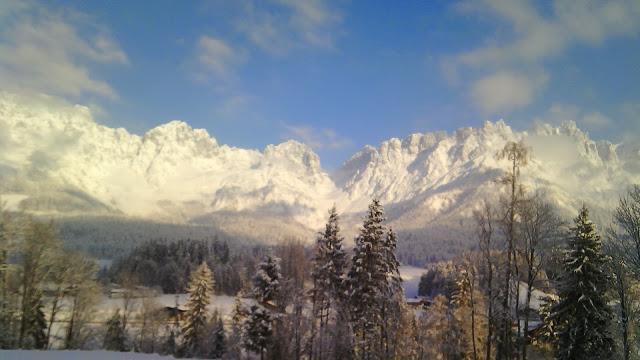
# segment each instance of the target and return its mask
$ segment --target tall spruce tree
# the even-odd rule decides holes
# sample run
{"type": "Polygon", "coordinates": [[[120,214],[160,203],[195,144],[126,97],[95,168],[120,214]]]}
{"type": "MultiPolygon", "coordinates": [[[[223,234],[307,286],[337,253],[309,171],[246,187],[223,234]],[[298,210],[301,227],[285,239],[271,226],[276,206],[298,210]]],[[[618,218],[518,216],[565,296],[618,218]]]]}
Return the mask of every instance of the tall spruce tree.
{"type": "Polygon", "coordinates": [[[189,293],[189,299],[187,303],[187,309],[185,316],[184,324],[182,328],[183,340],[182,346],[185,355],[190,356],[198,355],[207,328],[208,316],[206,307],[210,304],[214,284],[212,274],[205,261],[192,273],[188,291],[189,293]]]}
{"type": "Polygon", "coordinates": [[[247,318],[244,323],[244,336],[243,336],[245,348],[249,351],[257,353],[260,355],[260,359],[264,360],[265,352],[272,339],[273,331],[272,317],[268,311],[254,304],[250,309],[247,318]]]}
{"type": "Polygon", "coordinates": [[[344,301],[344,271],[346,264],[346,254],[342,246],[343,239],[339,234],[339,219],[335,206],[329,212],[329,218],[324,231],[318,234],[313,261],[312,278],[312,287],[310,291],[312,302],[312,314],[311,339],[309,350],[311,358],[323,358],[322,354],[329,345],[330,340],[327,336],[327,329],[332,318],[335,323],[339,322],[338,317],[343,317],[344,301]]]}
{"type": "Polygon", "coordinates": [[[355,350],[357,358],[368,359],[383,357],[385,353],[385,343],[384,310],[390,286],[389,270],[390,266],[387,248],[389,240],[387,236],[387,230],[383,223],[385,219],[383,209],[379,201],[375,198],[370,205],[362,227],[357,237],[350,271],[348,276],[351,313],[356,346],[355,350]]]}
{"type": "Polygon", "coordinates": [[[243,343],[242,339],[243,333],[243,326],[246,316],[244,308],[239,297],[236,296],[234,303],[234,307],[231,316],[230,330],[226,342],[226,350],[223,359],[237,359],[242,357],[242,347],[243,343]]]}
{"type": "Polygon", "coordinates": [[[224,325],[222,318],[218,312],[216,311],[212,319],[211,330],[210,348],[208,353],[208,357],[215,359],[222,358],[225,353],[227,349],[226,344],[226,335],[224,325]]]}
{"type": "Polygon", "coordinates": [[[395,344],[393,335],[399,331],[400,321],[402,314],[402,305],[404,298],[402,287],[402,281],[399,270],[399,262],[396,257],[397,237],[393,230],[390,227],[383,242],[382,250],[384,255],[384,270],[386,274],[386,282],[381,307],[381,315],[382,321],[380,325],[380,329],[382,338],[382,350],[385,358],[391,358],[395,350],[395,344]]]}
{"type": "Polygon", "coordinates": [[[612,311],[607,304],[605,294],[608,288],[608,277],[605,272],[607,259],[602,250],[602,243],[595,226],[589,219],[588,209],[584,205],[575,221],[575,226],[571,228],[573,234],[568,243],[563,262],[563,275],[562,282],[559,288],[559,301],[552,309],[548,321],[554,322],[557,342],[556,358],[561,359],[603,359],[612,357],[614,349],[614,343],[610,330],[612,311]]]}

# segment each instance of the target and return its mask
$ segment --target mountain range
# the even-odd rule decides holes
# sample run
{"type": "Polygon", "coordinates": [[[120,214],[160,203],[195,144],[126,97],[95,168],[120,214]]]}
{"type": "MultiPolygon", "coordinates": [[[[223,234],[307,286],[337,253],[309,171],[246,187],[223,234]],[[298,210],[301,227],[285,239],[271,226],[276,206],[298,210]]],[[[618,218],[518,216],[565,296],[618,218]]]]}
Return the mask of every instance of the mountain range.
{"type": "Polygon", "coordinates": [[[152,129],[141,136],[96,123],[88,107],[58,103],[43,97],[28,98],[3,92],[0,96],[0,197],[7,207],[45,216],[117,216],[141,218],[170,223],[213,224],[229,233],[250,234],[267,233],[279,236],[307,236],[321,227],[329,208],[335,204],[351,234],[372,197],[379,198],[385,207],[391,225],[405,234],[424,234],[438,227],[469,226],[473,212],[483,199],[496,199],[503,189],[496,181],[509,164],[498,159],[495,154],[509,141],[522,141],[531,151],[531,160],[522,170],[522,178],[527,190],[544,192],[563,214],[570,216],[585,202],[605,220],[622,193],[632,184],[640,184],[640,144],[594,141],[570,119],[559,125],[539,123],[526,131],[516,131],[502,121],[488,122],[477,128],[461,128],[453,132],[418,133],[384,141],[377,147],[365,146],[332,174],[322,168],[318,155],[307,145],[291,140],[259,150],[239,148],[221,144],[204,129],[194,129],[183,121],[172,121],[152,129]]]}

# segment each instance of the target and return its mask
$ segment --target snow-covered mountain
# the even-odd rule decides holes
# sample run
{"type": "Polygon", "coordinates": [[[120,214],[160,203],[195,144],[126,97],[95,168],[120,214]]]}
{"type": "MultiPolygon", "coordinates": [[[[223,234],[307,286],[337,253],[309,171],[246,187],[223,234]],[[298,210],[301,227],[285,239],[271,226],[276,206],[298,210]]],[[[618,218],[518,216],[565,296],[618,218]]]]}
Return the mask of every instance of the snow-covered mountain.
{"type": "Polygon", "coordinates": [[[545,190],[563,211],[572,212],[584,202],[603,210],[613,207],[621,193],[631,184],[640,182],[640,145],[593,141],[571,121],[558,127],[542,124],[527,132],[516,132],[502,121],[485,123],[480,129],[464,128],[452,133],[413,134],[403,139],[389,139],[376,148],[367,145],[331,176],[321,168],[319,157],[306,145],[293,141],[268,146],[261,151],[221,145],[204,130],[192,128],[184,122],[174,121],[155,128],[141,136],[95,123],[88,108],[60,104],[46,98],[28,99],[5,93],[0,95],[0,196],[11,207],[21,207],[34,213],[62,215],[83,214],[115,214],[155,219],[172,222],[213,222],[231,232],[245,232],[268,223],[272,231],[296,235],[307,234],[321,225],[328,208],[335,203],[348,221],[356,222],[372,197],[379,197],[386,206],[393,226],[404,231],[421,230],[430,226],[468,218],[481,199],[496,196],[500,187],[494,182],[506,165],[494,156],[509,140],[522,140],[532,149],[533,159],[522,173],[528,188],[545,190]]]}

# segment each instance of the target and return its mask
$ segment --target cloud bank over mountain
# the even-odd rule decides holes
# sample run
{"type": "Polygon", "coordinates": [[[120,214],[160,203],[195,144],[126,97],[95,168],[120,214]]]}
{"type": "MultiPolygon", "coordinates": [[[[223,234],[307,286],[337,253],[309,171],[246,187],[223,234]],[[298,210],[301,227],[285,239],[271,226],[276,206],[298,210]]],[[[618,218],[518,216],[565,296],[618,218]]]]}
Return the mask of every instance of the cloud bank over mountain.
{"type": "Polygon", "coordinates": [[[221,144],[204,129],[194,129],[183,121],[173,121],[150,130],[141,136],[95,123],[88,107],[60,103],[48,98],[25,98],[3,92],[0,96],[0,194],[8,206],[46,215],[112,215],[133,216],[178,223],[217,221],[238,232],[259,226],[264,221],[281,222],[281,228],[302,229],[294,235],[313,232],[321,226],[328,208],[335,204],[348,222],[356,222],[372,197],[380,198],[386,207],[392,226],[404,231],[421,230],[434,223],[469,218],[482,199],[496,197],[500,191],[495,181],[507,165],[496,159],[495,154],[508,141],[523,141],[532,149],[533,159],[522,173],[528,190],[543,190],[559,208],[569,214],[584,202],[599,210],[611,209],[629,185],[640,182],[640,144],[593,141],[570,120],[557,127],[540,122],[527,132],[515,131],[502,121],[485,123],[481,128],[462,128],[452,133],[412,134],[403,139],[392,138],[375,147],[367,146],[354,155],[332,174],[322,169],[319,158],[309,146],[296,141],[288,141],[259,150],[238,148],[221,144]]]}

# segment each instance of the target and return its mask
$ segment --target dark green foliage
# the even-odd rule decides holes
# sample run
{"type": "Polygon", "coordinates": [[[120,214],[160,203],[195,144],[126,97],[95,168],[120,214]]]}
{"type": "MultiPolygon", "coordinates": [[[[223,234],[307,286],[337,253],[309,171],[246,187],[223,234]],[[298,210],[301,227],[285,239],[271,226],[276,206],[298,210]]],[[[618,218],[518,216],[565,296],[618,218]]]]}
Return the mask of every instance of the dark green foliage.
{"type": "Polygon", "coordinates": [[[103,348],[107,350],[114,351],[120,351],[122,352],[127,351],[126,336],[122,321],[122,317],[120,314],[119,310],[114,313],[114,315],[107,321],[106,326],[107,327],[103,343],[103,348]]]}
{"type": "Polygon", "coordinates": [[[434,298],[438,295],[443,295],[449,299],[451,299],[455,283],[455,270],[453,264],[450,262],[442,262],[444,263],[439,263],[429,266],[427,271],[421,276],[418,289],[418,295],[434,298]]]}
{"type": "Polygon", "coordinates": [[[553,307],[550,315],[547,320],[555,323],[554,331],[557,338],[557,348],[556,355],[558,359],[601,359],[610,358],[614,352],[614,343],[610,331],[612,312],[608,305],[605,295],[609,286],[609,278],[605,272],[608,258],[603,254],[600,237],[596,232],[595,225],[589,220],[587,207],[583,207],[575,221],[575,226],[571,228],[573,235],[569,240],[563,263],[563,275],[561,284],[559,288],[559,302],[553,307]]]}
{"type": "Polygon", "coordinates": [[[161,350],[163,355],[177,355],[177,351],[176,332],[174,328],[170,328],[168,334],[168,335],[165,341],[162,345],[162,349],[161,350]]]}
{"type": "Polygon", "coordinates": [[[313,282],[312,295],[317,303],[338,302],[343,300],[345,287],[344,278],[344,273],[347,261],[345,252],[343,248],[343,239],[340,235],[339,218],[334,206],[330,211],[329,219],[325,227],[325,231],[318,234],[313,262],[314,267],[311,275],[313,282]]]}
{"type": "Polygon", "coordinates": [[[260,354],[262,357],[266,348],[270,345],[273,333],[272,318],[268,311],[254,304],[250,309],[246,320],[244,324],[244,345],[247,350],[260,354]]]}
{"type": "Polygon", "coordinates": [[[211,296],[213,289],[213,282],[210,270],[204,261],[192,274],[188,290],[189,296],[187,304],[187,310],[184,315],[185,319],[182,328],[183,342],[182,347],[184,348],[186,356],[193,356],[200,355],[204,344],[206,327],[208,320],[207,307],[211,301],[211,296]]]}
{"type": "Polygon", "coordinates": [[[209,357],[216,359],[221,357],[225,354],[226,350],[226,338],[224,324],[222,318],[217,313],[214,317],[213,327],[211,337],[212,335],[212,344],[211,349],[209,353],[209,357]]]}
{"type": "Polygon", "coordinates": [[[281,285],[280,260],[270,255],[268,255],[258,266],[257,271],[253,279],[254,295],[259,302],[266,303],[275,301],[280,297],[281,285]]]}
{"type": "Polygon", "coordinates": [[[41,296],[37,295],[32,301],[32,306],[33,311],[28,313],[26,336],[31,339],[30,347],[37,349],[44,349],[47,344],[46,330],[47,326],[43,309],[44,307],[41,296]]]}
{"type": "Polygon", "coordinates": [[[181,240],[174,242],[150,241],[136,248],[127,256],[116,261],[111,269],[111,278],[115,280],[122,274],[136,277],[142,285],[153,287],[158,286],[166,293],[183,293],[186,288],[190,272],[203,262],[206,262],[213,271],[216,284],[216,290],[220,293],[235,295],[242,287],[242,281],[245,271],[249,270],[247,264],[248,258],[252,256],[243,250],[232,256],[229,246],[226,242],[197,240],[181,240]]]}
{"type": "Polygon", "coordinates": [[[398,271],[398,262],[395,256],[396,237],[392,231],[387,229],[383,223],[385,219],[382,204],[375,198],[370,205],[361,230],[357,238],[348,278],[349,290],[349,302],[357,356],[364,358],[368,358],[373,354],[388,356],[392,353],[390,336],[398,319],[398,303],[401,299],[401,281],[398,271]]]}

